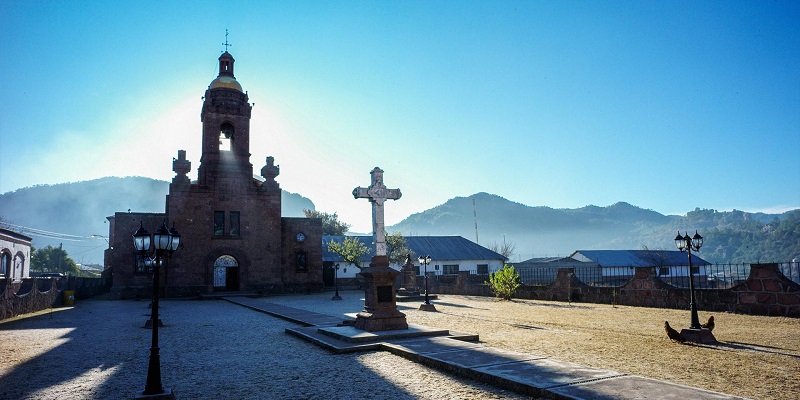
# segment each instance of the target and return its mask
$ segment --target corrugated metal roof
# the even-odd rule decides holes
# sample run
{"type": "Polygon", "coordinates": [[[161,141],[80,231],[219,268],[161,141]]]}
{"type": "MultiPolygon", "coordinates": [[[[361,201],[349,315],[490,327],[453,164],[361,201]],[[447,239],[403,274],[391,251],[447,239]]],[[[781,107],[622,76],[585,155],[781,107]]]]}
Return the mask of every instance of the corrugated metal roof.
{"type": "MultiPolygon", "coordinates": [[[[664,250],[577,250],[571,257],[575,258],[576,255],[581,255],[602,266],[608,267],[649,266],[675,266],[688,265],[688,260],[687,253],[678,251],[664,250]]],[[[709,265],[711,264],[692,253],[692,265],[709,265]]]]}
{"type": "MultiPolygon", "coordinates": [[[[505,257],[500,254],[479,245],[460,236],[406,236],[406,246],[418,256],[430,255],[433,260],[496,260],[505,261],[505,257]]],[[[323,261],[332,261],[337,262],[342,261],[341,257],[328,251],[327,244],[332,240],[340,242],[344,240],[345,236],[323,236],[322,247],[323,261]]],[[[370,249],[374,248],[371,236],[351,236],[358,239],[370,249]]],[[[372,254],[364,258],[366,262],[372,254]]]]}

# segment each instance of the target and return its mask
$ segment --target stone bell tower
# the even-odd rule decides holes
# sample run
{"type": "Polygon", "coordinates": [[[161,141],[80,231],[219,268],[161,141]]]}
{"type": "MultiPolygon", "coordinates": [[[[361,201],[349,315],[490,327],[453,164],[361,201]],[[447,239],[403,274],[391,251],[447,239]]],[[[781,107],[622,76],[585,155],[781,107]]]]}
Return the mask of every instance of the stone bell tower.
{"type": "Polygon", "coordinates": [[[253,175],[253,167],[249,160],[251,106],[248,96],[234,77],[234,58],[226,51],[219,58],[219,75],[209,86],[205,93],[201,114],[202,128],[202,154],[198,171],[198,183],[202,186],[214,187],[223,180],[229,185],[249,185],[253,175]]]}

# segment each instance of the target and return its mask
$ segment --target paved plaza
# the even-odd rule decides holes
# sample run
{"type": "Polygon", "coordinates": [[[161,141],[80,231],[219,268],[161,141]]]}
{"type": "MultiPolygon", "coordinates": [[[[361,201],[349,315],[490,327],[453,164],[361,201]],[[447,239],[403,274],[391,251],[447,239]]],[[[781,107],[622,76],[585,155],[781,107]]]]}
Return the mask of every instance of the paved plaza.
{"type": "MultiPolygon", "coordinates": [[[[325,324],[352,316],[363,307],[363,292],[342,292],[343,301],[330,301],[330,294],[260,298],[233,298],[228,301],[162,300],[161,314],[165,325],[160,331],[163,384],[174,390],[177,398],[279,399],[454,399],[531,398],[506,389],[518,382],[535,381],[566,383],[547,392],[548,397],[579,398],[731,398],[725,395],[603,370],[593,369],[527,354],[496,350],[480,344],[440,338],[396,341],[381,350],[337,354],[286,333],[306,329],[297,323],[305,318],[325,324]],[[495,381],[499,386],[487,385],[442,371],[451,371],[484,379],[493,374],[503,378],[495,381]],[[290,313],[295,322],[272,316],[290,313]],[[277,311],[273,315],[257,312],[258,308],[277,311]],[[574,380],[584,375],[586,382],[574,380]]],[[[146,301],[85,300],[75,305],[0,324],[3,339],[1,346],[3,363],[0,367],[0,399],[129,399],[144,388],[151,331],[141,328],[149,313],[146,301]]],[[[401,310],[419,305],[398,303],[401,310]]]]}
{"type": "MultiPolygon", "coordinates": [[[[226,301],[162,300],[160,314],[165,325],[160,331],[162,378],[165,387],[173,388],[177,399],[471,399],[527,398],[518,394],[450,375],[383,351],[346,354],[335,354],[285,333],[286,329],[297,325],[226,301]]],[[[0,357],[0,399],[129,399],[144,389],[150,343],[151,331],[142,328],[149,312],[147,301],[85,300],[76,303],[74,307],[64,307],[32,317],[0,323],[0,357]]],[[[317,308],[324,311],[329,300],[329,293],[317,308]]],[[[351,305],[354,312],[360,311],[358,303],[357,299],[351,305]]],[[[359,298],[355,292],[346,294],[347,299],[359,298]]],[[[347,301],[335,305],[347,307],[347,301]]]]}

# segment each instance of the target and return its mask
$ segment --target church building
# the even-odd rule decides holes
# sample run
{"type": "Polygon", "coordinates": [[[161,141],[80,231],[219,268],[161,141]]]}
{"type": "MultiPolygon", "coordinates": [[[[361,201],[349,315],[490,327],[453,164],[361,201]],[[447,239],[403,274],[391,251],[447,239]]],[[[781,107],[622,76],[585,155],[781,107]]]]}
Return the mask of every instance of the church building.
{"type": "Polygon", "coordinates": [[[141,226],[152,233],[165,221],[181,234],[180,247],[161,269],[162,290],[165,296],[190,296],[204,293],[246,291],[260,294],[317,291],[323,288],[321,243],[322,239],[321,220],[316,218],[281,218],[281,190],[276,179],[280,170],[273,157],[267,157],[258,177],[254,175],[250,157],[250,122],[252,106],[246,93],[234,75],[234,58],[226,51],[219,58],[219,74],[206,89],[201,113],[202,131],[202,151],[196,182],[191,182],[187,175],[192,168],[184,150],[179,150],[173,161],[174,177],[169,187],[164,213],[142,213],[118,212],[109,218],[109,248],[106,252],[106,269],[111,268],[113,279],[112,291],[124,297],[143,296],[151,291],[152,277],[142,257],[134,250],[132,235],[141,226]]]}

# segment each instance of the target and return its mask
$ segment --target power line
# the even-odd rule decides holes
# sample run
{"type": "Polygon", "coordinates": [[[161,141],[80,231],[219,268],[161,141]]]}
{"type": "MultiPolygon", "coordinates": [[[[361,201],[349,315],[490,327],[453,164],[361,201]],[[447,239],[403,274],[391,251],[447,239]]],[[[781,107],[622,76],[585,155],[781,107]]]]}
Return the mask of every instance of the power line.
{"type": "Polygon", "coordinates": [[[97,239],[93,236],[81,236],[49,231],[3,222],[2,225],[16,231],[21,234],[48,238],[69,241],[82,241],[90,239],[97,239]]]}

